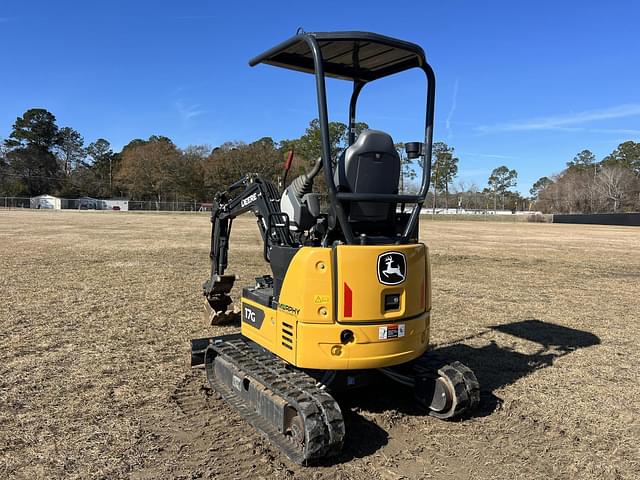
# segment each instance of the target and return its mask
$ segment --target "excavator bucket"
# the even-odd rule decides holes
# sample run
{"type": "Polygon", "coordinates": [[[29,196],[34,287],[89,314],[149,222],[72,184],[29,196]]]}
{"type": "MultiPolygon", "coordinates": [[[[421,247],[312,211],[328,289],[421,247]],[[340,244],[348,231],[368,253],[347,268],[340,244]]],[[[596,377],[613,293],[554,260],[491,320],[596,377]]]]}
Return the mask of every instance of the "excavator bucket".
{"type": "Polygon", "coordinates": [[[230,297],[226,295],[220,295],[219,297],[213,299],[205,297],[204,300],[204,308],[203,317],[207,325],[225,325],[239,322],[240,318],[240,311],[233,305],[230,297]]]}
{"type": "Polygon", "coordinates": [[[240,312],[233,304],[232,300],[229,294],[237,277],[234,275],[216,275],[211,279],[207,280],[204,285],[204,307],[205,305],[204,318],[205,322],[209,325],[224,325],[238,322],[240,319],[240,312]]]}

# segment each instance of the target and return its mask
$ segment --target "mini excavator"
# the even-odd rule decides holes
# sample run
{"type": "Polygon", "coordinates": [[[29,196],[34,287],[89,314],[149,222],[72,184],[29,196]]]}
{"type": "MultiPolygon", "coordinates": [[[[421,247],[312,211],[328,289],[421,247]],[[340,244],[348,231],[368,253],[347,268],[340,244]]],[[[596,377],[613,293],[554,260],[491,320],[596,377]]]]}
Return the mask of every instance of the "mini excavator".
{"type": "MultiPolygon", "coordinates": [[[[249,61],[249,65],[268,64],[315,75],[322,155],[308,172],[294,179],[281,193],[274,183],[250,173],[214,196],[211,217],[211,277],[203,285],[205,304],[212,323],[221,323],[239,315],[229,295],[237,276],[227,274],[229,238],[234,217],[253,211],[264,243],[263,254],[272,274],[258,277],[254,285],[243,287],[240,305],[241,333],[192,340],[191,365],[205,370],[208,383],[251,424],[297,464],[309,465],[341,452],[345,434],[343,415],[333,394],[379,381],[400,383],[430,415],[446,420],[468,414],[479,403],[479,386],[474,373],[460,362],[448,363],[428,352],[431,304],[430,266],[427,247],[418,240],[419,215],[429,187],[434,113],[435,77],[422,48],[415,44],[368,32],[301,32],[249,61]],[[426,77],[426,113],[424,142],[405,142],[406,155],[424,165],[419,193],[407,195],[399,191],[401,160],[390,134],[367,128],[356,137],[356,104],[362,88],[372,82],[413,68],[422,70],[426,77]],[[348,147],[336,158],[331,158],[325,77],[347,80],[354,84],[349,106],[348,147]],[[323,172],[328,206],[321,209],[320,193],[314,192],[314,179],[323,172]]],[[[285,163],[285,173],[291,167],[291,154],[285,163]]]]}

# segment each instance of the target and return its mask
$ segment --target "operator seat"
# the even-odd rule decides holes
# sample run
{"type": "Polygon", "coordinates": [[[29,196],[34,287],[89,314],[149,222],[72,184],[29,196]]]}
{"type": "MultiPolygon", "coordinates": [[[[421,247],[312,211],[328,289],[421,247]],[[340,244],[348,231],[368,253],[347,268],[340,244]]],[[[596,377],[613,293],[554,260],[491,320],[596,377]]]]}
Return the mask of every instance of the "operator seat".
{"type": "MultiPolygon", "coordinates": [[[[362,132],[354,143],[350,146],[340,155],[334,177],[336,188],[339,192],[362,193],[397,194],[401,167],[400,158],[390,135],[382,131],[367,129],[362,132]]],[[[352,201],[347,204],[348,222],[368,223],[392,222],[395,217],[396,202],[381,203],[352,201]]]]}

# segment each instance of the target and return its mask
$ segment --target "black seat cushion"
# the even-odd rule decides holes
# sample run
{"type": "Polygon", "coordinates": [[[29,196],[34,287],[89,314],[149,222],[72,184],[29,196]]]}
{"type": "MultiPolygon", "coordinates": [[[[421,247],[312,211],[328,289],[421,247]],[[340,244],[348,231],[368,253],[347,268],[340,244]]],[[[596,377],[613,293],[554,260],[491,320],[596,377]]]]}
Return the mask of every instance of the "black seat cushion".
{"type": "MultiPolygon", "coordinates": [[[[400,172],[400,159],[390,135],[381,131],[369,129],[363,131],[355,142],[343,152],[339,159],[335,175],[335,180],[337,191],[357,193],[397,194],[400,172]]],[[[364,222],[388,221],[395,211],[396,203],[352,202],[349,209],[349,221],[364,222]]]]}

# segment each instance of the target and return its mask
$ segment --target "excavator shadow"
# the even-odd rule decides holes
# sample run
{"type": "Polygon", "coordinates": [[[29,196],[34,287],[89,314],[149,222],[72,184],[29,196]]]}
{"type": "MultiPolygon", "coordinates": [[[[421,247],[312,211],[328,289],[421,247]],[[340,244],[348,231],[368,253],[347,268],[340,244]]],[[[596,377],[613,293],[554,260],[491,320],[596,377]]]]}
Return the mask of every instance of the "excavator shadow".
{"type": "MultiPolygon", "coordinates": [[[[552,366],[555,360],[579,349],[599,345],[601,339],[592,333],[534,319],[529,319],[490,327],[484,331],[434,348],[433,352],[450,361],[458,360],[473,370],[481,386],[480,407],[469,417],[480,417],[490,415],[501,403],[501,399],[495,395],[494,391],[517,381],[538,370],[552,366]],[[524,352],[512,347],[516,342],[524,352]]],[[[353,439],[367,438],[370,445],[377,442],[380,448],[387,443],[387,432],[373,432],[372,427],[362,414],[371,413],[399,412],[406,415],[415,416],[425,415],[426,411],[415,403],[409,390],[385,379],[381,386],[367,388],[337,397],[347,418],[354,415],[347,430],[353,439]],[[405,394],[398,395],[403,389],[405,394]]],[[[345,443],[345,453],[350,454],[354,444],[347,439],[345,443]]]]}
{"type": "Polygon", "coordinates": [[[479,409],[471,416],[485,416],[493,412],[501,403],[501,399],[494,394],[495,390],[514,383],[520,379],[538,370],[552,366],[556,360],[577,350],[600,344],[600,338],[589,332],[535,319],[530,319],[501,325],[491,326],[488,330],[463,340],[469,340],[486,336],[491,336],[484,345],[477,347],[457,342],[438,347],[434,350],[446,358],[456,359],[465,364],[474,371],[481,385],[481,400],[479,409]],[[529,351],[525,353],[513,347],[501,343],[502,338],[509,339],[500,335],[497,340],[495,333],[500,333],[513,337],[511,343],[516,339],[523,340],[529,351]]]}

